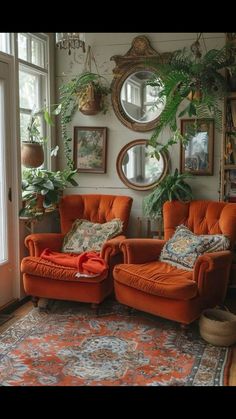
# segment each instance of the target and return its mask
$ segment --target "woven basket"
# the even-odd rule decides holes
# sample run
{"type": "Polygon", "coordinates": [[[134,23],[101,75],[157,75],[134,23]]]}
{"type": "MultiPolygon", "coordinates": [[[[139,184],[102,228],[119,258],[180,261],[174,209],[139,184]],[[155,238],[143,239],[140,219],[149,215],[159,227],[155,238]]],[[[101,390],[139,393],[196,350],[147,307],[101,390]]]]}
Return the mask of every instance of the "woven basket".
{"type": "Polygon", "coordinates": [[[236,342],[236,316],[232,313],[218,309],[206,309],[202,314],[199,320],[199,328],[201,337],[209,343],[216,346],[230,346],[236,342]]]}

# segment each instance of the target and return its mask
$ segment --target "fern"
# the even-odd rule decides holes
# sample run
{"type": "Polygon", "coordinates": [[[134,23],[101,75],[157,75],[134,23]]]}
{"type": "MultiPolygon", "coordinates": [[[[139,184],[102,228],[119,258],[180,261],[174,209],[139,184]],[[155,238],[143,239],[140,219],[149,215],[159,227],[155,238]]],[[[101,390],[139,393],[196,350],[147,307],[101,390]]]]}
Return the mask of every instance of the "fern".
{"type": "MultiPolygon", "coordinates": [[[[160,133],[167,125],[175,134],[177,130],[177,123],[176,118],[184,116],[207,119],[211,118],[215,118],[215,126],[218,131],[222,131],[222,113],[219,101],[227,94],[227,86],[226,79],[219,71],[229,67],[236,70],[232,48],[229,44],[218,50],[216,49],[209,50],[202,58],[197,59],[192,52],[186,49],[176,51],[171,55],[168,63],[163,64],[159,62],[153,63],[156,68],[156,73],[150,82],[151,86],[160,85],[160,77],[164,86],[160,96],[165,99],[165,107],[161,114],[157,125],[149,141],[150,145],[156,147],[160,133]],[[181,112],[178,111],[180,104],[189,97],[189,102],[181,112]],[[195,100],[194,92],[200,92],[195,100]]],[[[166,150],[179,139],[175,136],[175,141],[172,136],[163,147],[166,150]]]]}

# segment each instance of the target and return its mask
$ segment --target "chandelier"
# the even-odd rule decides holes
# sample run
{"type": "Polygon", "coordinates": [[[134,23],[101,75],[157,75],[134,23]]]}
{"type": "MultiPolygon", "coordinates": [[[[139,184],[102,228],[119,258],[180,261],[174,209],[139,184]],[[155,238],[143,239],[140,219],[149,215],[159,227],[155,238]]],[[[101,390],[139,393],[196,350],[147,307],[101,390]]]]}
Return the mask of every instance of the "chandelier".
{"type": "Polygon", "coordinates": [[[84,33],[56,33],[56,44],[58,48],[63,49],[68,49],[68,54],[71,55],[71,49],[82,48],[83,52],[85,52],[85,40],[84,33]]]}

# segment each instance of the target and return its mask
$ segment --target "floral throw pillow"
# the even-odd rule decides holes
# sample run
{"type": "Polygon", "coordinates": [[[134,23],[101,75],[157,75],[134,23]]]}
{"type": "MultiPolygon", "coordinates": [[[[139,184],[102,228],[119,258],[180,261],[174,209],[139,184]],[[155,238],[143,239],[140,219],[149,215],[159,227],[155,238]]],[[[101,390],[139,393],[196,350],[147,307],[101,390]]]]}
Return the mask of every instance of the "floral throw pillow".
{"type": "Polygon", "coordinates": [[[108,240],[116,236],[122,232],[123,222],[117,218],[103,224],[97,223],[93,223],[87,220],[81,219],[77,219],[73,224],[71,229],[64,238],[62,249],[62,252],[71,253],[81,253],[85,251],[93,251],[100,252],[104,243],[108,240]]]}
{"type": "Polygon", "coordinates": [[[230,245],[230,239],[224,235],[216,234],[218,235],[196,235],[185,226],[180,224],[177,228],[174,234],[171,239],[167,241],[163,248],[160,256],[160,260],[174,266],[187,270],[192,270],[194,266],[196,259],[202,254],[208,252],[214,252],[229,249],[230,245]]]}

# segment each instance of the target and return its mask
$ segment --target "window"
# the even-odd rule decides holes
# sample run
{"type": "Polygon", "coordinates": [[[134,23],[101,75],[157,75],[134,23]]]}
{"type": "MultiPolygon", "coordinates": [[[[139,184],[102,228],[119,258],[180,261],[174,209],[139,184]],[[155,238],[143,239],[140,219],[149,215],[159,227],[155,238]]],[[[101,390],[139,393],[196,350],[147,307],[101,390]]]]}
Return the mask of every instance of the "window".
{"type": "Polygon", "coordinates": [[[125,88],[126,89],[122,89],[122,96],[121,98],[129,103],[133,104],[137,106],[140,106],[140,85],[134,81],[130,81],[126,83],[125,88]]]}
{"type": "MultiPolygon", "coordinates": [[[[49,104],[48,95],[48,70],[46,67],[47,45],[46,38],[42,39],[33,34],[25,33],[18,33],[17,37],[18,43],[19,76],[19,88],[20,110],[20,133],[21,141],[27,141],[28,137],[27,127],[32,113],[37,113],[40,118],[40,129],[42,137],[48,137],[47,128],[43,116],[43,108],[49,104]]],[[[47,167],[47,159],[45,159],[44,166],[47,167]]],[[[48,148],[45,147],[45,155],[46,157],[48,148]]]]}
{"type": "Polygon", "coordinates": [[[30,34],[20,33],[18,35],[18,57],[22,60],[27,61],[27,62],[43,68],[45,68],[45,64],[46,60],[45,61],[46,51],[46,41],[38,38],[34,35],[30,34]]]}
{"type": "Polygon", "coordinates": [[[0,51],[4,52],[9,54],[10,52],[10,33],[0,33],[0,51]]]}
{"type": "MultiPolygon", "coordinates": [[[[20,108],[20,123],[21,141],[28,139],[28,134],[27,127],[29,123],[32,112],[37,112],[37,110],[42,110],[47,101],[45,93],[46,79],[46,75],[41,75],[29,68],[21,66],[19,72],[19,86],[20,108]]],[[[44,132],[45,128],[43,122],[42,111],[40,115],[41,125],[41,131],[44,137],[44,132]]]]}

